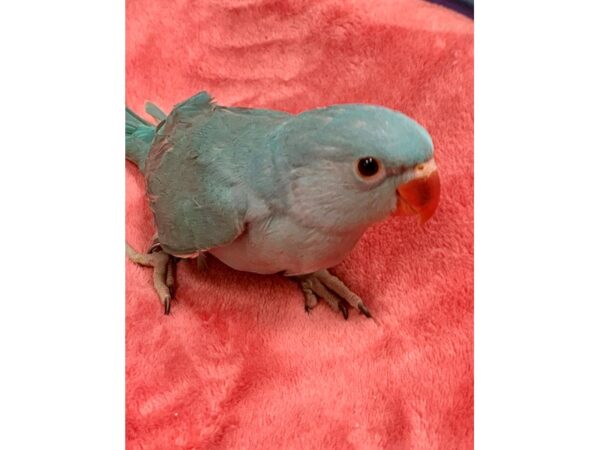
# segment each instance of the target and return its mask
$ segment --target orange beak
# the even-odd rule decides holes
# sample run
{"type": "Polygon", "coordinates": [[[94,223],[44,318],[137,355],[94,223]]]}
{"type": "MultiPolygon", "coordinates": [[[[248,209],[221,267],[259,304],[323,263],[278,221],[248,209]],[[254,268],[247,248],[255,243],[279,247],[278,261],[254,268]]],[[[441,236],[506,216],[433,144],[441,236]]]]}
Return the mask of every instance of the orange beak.
{"type": "Polygon", "coordinates": [[[421,224],[425,223],[434,213],[439,203],[440,191],[440,178],[434,160],[430,160],[415,167],[415,177],[410,181],[397,187],[397,208],[396,212],[401,215],[419,215],[421,224]]]}

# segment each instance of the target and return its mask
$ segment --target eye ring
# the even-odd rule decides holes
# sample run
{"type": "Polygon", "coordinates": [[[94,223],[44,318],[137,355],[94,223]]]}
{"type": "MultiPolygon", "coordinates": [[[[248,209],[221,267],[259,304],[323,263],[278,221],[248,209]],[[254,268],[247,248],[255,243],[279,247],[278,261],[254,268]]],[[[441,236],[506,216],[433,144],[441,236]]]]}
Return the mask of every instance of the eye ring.
{"type": "Polygon", "coordinates": [[[382,165],[376,158],[369,156],[358,159],[356,163],[356,169],[357,173],[361,178],[366,179],[371,179],[376,176],[382,170],[382,165]]]}

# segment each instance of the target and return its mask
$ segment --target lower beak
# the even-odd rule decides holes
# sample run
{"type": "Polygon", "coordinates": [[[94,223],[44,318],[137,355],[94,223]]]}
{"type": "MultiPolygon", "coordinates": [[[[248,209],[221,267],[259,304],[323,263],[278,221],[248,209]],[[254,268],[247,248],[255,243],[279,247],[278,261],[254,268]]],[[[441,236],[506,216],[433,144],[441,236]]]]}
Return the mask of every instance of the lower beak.
{"type": "Polygon", "coordinates": [[[434,213],[439,203],[440,191],[440,178],[434,160],[430,160],[422,164],[417,165],[414,169],[415,174],[414,178],[410,181],[397,187],[397,213],[403,215],[419,215],[421,223],[425,223],[434,213]]]}

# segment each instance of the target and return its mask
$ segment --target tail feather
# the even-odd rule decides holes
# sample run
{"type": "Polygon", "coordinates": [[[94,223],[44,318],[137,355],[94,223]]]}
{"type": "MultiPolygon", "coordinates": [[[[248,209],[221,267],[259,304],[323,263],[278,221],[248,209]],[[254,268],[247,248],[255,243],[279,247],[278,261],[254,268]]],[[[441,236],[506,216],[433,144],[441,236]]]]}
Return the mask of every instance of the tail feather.
{"type": "Polygon", "coordinates": [[[143,119],[126,107],[126,122],[125,126],[126,142],[126,158],[136,164],[140,170],[144,171],[145,162],[153,140],[155,132],[155,126],[143,119]]]}
{"type": "Polygon", "coordinates": [[[164,120],[168,117],[167,116],[159,107],[154,104],[150,102],[146,102],[145,107],[146,112],[155,119],[159,122],[164,120]]]}

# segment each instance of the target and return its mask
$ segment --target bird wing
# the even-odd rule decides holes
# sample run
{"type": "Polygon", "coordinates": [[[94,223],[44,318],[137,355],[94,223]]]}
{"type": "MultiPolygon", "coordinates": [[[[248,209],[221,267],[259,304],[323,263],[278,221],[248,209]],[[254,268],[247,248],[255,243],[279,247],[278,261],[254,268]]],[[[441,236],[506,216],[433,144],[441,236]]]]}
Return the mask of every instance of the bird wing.
{"type": "Polygon", "coordinates": [[[250,202],[248,196],[248,165],[247,160],[261,151],[261,141],[268,130],[286,118],[288,114],[261,110],[250,110],[235,108],[224,108],[214,104],[207,93],[203,92],[177,105],[157,130],[157,136],[146,165],[147,190],[161,245],[168,252],[177,255],[189,255],[230,243],[243,233],[250,202]]]}

